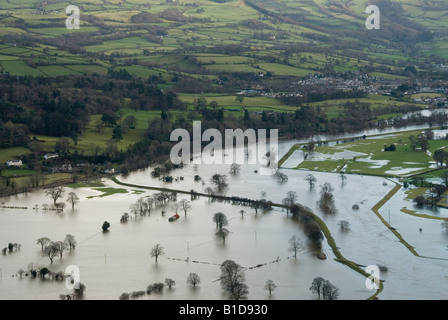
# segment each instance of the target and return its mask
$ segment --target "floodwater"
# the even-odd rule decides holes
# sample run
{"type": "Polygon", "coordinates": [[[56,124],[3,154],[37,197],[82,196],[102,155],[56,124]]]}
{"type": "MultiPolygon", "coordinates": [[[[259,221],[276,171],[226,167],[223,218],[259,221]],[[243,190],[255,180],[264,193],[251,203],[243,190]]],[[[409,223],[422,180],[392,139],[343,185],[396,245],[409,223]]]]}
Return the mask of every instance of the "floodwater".
{"type": "MultiPolygon", "coordinates": [[[[177,202],[183,198],[191,200],[192,210],[175,222],[169,222],[170,204],[152,210],[149,216],[138,217],[126,223],[119,223],[120,217],[140,198],[158,191],[119,185],[106,178],[104,182],[107,187],[124,188],[127,192],[100,197],[101,192],[88,188],[66,189],[76,193],[81,199],[74,209],[67,207],[62,214],[41,210],[42,206],[51,202],[43,190],[2,199],[8,206],[25,206],[29,209],[0,209],[0,245],[6,247],[9,242],[21,243],[21,250],[0,256],[0,299],[58,299],[59,294],[70,292],[64,282],[16,277],[17,270],[27,268],[28,263],[35,263],[55,271],[64,271],[69,264],[79,267],[81,281],[87,287],[85,299],[118,299],[121,293],[145,290],[148,285],[171,278],[177,282],[173,288],[143,296],[138,299],[186,299],[190,300],[229,299],[222,292],[218,279],[220,275],[219,264],[230,258],[245,268],[246,282],[249,288],[249,299],[311,300],[317,298],[308,290],[314,277],[324,277],[340,289],[339,299],[353,300],[366,299],[374,293],[366,287],[366,279],[357,272],[335,261],[332,250],[324,239],[323,250],[327,256],[327,260],[320,260],[310,253],[307,246],[295,259],[288,249],[288,240],[293,235],[298,235],[306,245],[306,238],[300,225],[292,220],[286,212],[278,208],[271,211],[257,214],[249,207],[233,205],[203,197],[193,200],[187,195],[179,195],[177,202]],[[65,252],[62,259],[56,257],[52,265],[35,241],[43,236],[62,241],[66,234],[73,234],[79,243],[75,250],[65,252]],[[216,229],[212,217],[215,212],[223,212],[229,220],[227,228],[230,232],[225,242],[215,236],[216,229]],[[186,284],[186,280],[189,273],[197,273],[202,281],[195,289],[186,284]],[[156,243],[163,246],[165,254],[161,255],[156,263],[149,253],[156,243]],[[270,279],[278,286],[270,297],[264,288],[265,282],[270,279]],[[107,220],[112,224],[108,233],[101,232],[101,224],[107,220]],[[240,210],[246,211],[241,218],[240,210]]],[[[324,220],[344,257],[363,266],[378,264],[388,269],[379,275],[384,282],[384,289],[379,295],[379,299],[446,299],[448,279],[448,234],[444,233],[438,220],[423,219],[405,214],[399,210],[404,207],[412,208],[402,189],[380,209],[380,213],[421,256],[413,255],[370,209],[395,186],[393,181],[378,177],[355,175],[349,175],[343,184],[338,174],[312,172],[318,181],[312,190],[303,178],[311,172],[301,170],[281,169],[288,177],[288,182],[278,183],[273,176],[256,174],[257,165],[242,165],[240,174],[233,176],[228,173],[230,165],[200,165],[196,167],[191,164],[170,173],[179,180],[168,184],[150,176],[151,168],[132,173],[126,177],[117,177],[120,181],[137,185],[173,188],[179,190],[203,192],[210,184],[210,177],[216,173],[227,174],[229,186],[224,194],[257,199],[265,198],[280,204],[288,191],[297,191],[297,202],[310,208],[324,220]],[[333,186],[337,213],[327,216],[320,213],[317,204],[320,188],[326,181],[333,186]],[[338,224],[342,219],[350,222],[350,231],[342,231],[338,224]],[[201,181],[194,181],[194,175],[200,175],[201,181]],[[358,210],[351,209],[354,204],[359,206],[358,210]]],[[[286,141],[279,144],[279,156],[283,154],[297,141],[286,141]]]]}

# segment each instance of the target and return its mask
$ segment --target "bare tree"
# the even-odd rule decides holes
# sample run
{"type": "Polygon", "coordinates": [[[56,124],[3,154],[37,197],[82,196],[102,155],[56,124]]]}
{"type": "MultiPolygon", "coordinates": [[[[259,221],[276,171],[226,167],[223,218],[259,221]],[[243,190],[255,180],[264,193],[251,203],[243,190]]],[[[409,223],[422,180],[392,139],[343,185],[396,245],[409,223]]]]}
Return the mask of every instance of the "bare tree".
{"type": "Polygon", "coordinates": [[[58,255],[60,254],[58,246],[56,243],[57,242],[51,242],[46,246],[45,247],[43,251],[45,256],[46,255],[49,258],[51,263],[53,263],[53,259],[58,255]]]}
{"type": "Polygon", "coordinates": [[[334,202],[334,197],[332,193],[334,189],[330,183],[327,182],[322,186],[320,200],[319,198],[318,204],[322,212],[326,213],[327,214],[331,214],[336,213],[336,210],[334,202]]]}
{"type": "Polygon", "coordinates": [[[321,295],[323,284],[324,286],[325,279],[321,277],[317,277],[313,279],[310,289],[312,292],[313,293],[317,293],[319,300],[321,295]]]}
{"type": "Polygon", "coordinates": [[[51,239],[47,237],[42,237],[38,239],[37,240],[37,244],[40,244],[41,246],[41,250],[43,251],[45,246],[51,242],[51,239]]]}
{"type": "Polygon", "coordinates": [[[297,192],[293,191],[288,191],[286,195],[286,198],[290,200],[289,201],[290,205],[296,204],[294,203],[297,201],[298,197],[297,192]]]}
{"type": "Polygon", "coordinates": [[[289,239],[289,243],[290,245],[288,251],[294,253],[294,258],[296,258],[298,252],[302,250],[303,250],[304,247],[302,242],[300,238],[296,235],[294,235],[289,239]]]}
{"type": "Polygon", "coordinates": [[[175,285],[175,281],[174,280],[170,278],[166,278],[165,280],[165,284],[171,289],[173,285],[174,286],[175,285]]]}
{"type": "Polygon", "coordinates": [[[305,177],[306,182],[307,180],[308,182],[311,190],[314,187],[315,183],[317,180],[314,176],[315,175],[309,174],[305,177]]]}
{"type": "Polygon", "coordinates": [[[229,173],[233,175],[235,175],[239,174],[241,167],[239,164],[235,163],[234,163],[232,164],[231,164],[229,173]]]}
{"type": "Polygon", "coordinates": [[[70,203],[72,205],[72,209],[74,209],[74,206],[79,200],[78,196],[73,192],[70,192],[68,195],[68,197],[66,201],[70,203]]]}
{"type": "Polygon", "coordinates": [[[67,234],[64,240],[64,242],[68,245],[70,250],[74,249],[76,245],[77,241],[76,241],[74,236],[70,234],[67,234]]]}
{"type": "Polygon", "coordinates": [[[284,183],[288,181],[288,176],[279,170],[276,170],[276,171],[274,175],[279,183],[284,183]]]}
{"type": "Polygon", "coordinates": [[[53,243],[53,244],[58,252],[60,256],[61,259],[63,255],[63,253],[64,251],[68,249],[68,244],[65,242],[61,241],[57,241],[53,243]]]}
{"type": "Polygon", "coordinates": [[[295,201],[297,200],[298,196],[296,192],[294,191],[288,191],[285,198],[282,201],[282,203],[286,206],[287,212],[288,213],[291,207],[295,205],[295,201]]]}
{"type": "Polygon", "coordinates": [[[175,203],[171,205],[171,208],[170,208],[173,213],[178,214],[178,213],[180,209],[180,205],[179,203],[175,203]]]}
{"type": "Polygon", "coordinates": [[[268,290],[269,294],[270,296],[276,287],[277,287],[272,280],[267,280],[265,285],[265,289],[268,290]]]}
{"type": "Polygon", "coordinates": [[[58,186],[58,187],[51,188],[45,191],[45,194],[50,196],[53,200],[55,205],[56,205],[56,201],[65,194],[65,190],[62,186],[58,186]]]}
{"type": "Polygon", "coordinates": [[[183,199],[179,202],[179,206],[182,211],[184,211],[184,215],[186,216],[187,215],[187,211],[188,211],[192,209],[190,201],[186,200],[187,199],[183,199]]]}
{"type": "Polygon", "coordinates": [[[336,300],[340,294],[339,289],[328,280],[325,280],[322,287],[322,295],[324,299],[329,300],[336,300]]]}
{"type": "Polygon", "coordinates": [[[144,199],[143,198],[139,198],[136,203],[131,205],[130,208],[131,214],[132,212],[135,216],[136,217],[138,215],[143,216],[144,214],[145,216],[148,211],[148,203],[144,201],[144,199]]]}
{"type": "Polygon", "coordinates": [[[213,219],[213,220],[216,224],[216,228],[220,229],[218,230],[221,231],[222,231],[223,227],[227,225],[228,225],[228,220],[226,216],[222,212],[218,212],[214,214],[213,219]]]}
{"type": "Polygon", "coordinates": [[[249,292],[248,287],[245,283],[245,277],[244,273],[243,268],[232,260],[225,260],[220,267],[221,271],[221,275],[220,279],[223,290],[228,293],[232,299],[238,300],[242,299],[246,299],[249,292]]]}
{"type": "Polygon", "coordinates": [[[227,181],[227,177],[226,175],[218,174],[217,173],[212,176],[211,180],[210,180],[212,184],[216,186],[217,190],[220,192],[224,190],[228,185],[227,181]]]}
{"type": "Polygon", "coordinates": [[[164,249],[160,244],[157,244],[151,249],[150,253],[151,257],[155,257],[155,260],[157,264],[158,258],[159,256],[164,254],[164,249]]]}
{"type": "Polygon", "coordinates": [[[201,281],[199,276],[195,273],[190,273],[187,278],[187,284],[189,284],[193,286],[194,287],[196,287],[196,285],[200,284],[201,281]]]}
{"type": "Polygon", "coordinates": [[[223,243],[225,243],[225,240],[230,233],[226,228],[222,228],[222,229],[216,232],[216,234],[217,236],[222,238],[223,239],[223,243]]]}

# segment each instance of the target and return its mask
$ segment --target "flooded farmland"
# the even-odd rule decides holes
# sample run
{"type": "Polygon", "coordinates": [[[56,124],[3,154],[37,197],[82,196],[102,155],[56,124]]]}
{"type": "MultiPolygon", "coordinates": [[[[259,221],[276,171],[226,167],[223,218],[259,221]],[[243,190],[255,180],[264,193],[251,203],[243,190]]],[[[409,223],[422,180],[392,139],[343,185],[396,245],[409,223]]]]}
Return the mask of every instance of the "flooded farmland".
{"type": "MultiPolygon", "coordinates": [[[[308,290],[314,277],[322,277],[332,282],[340,291],[339,299],[365,300],[375,293],[366,287],[366,278],[349,267],[334,260],[334,253],[325,238],[322,243],[327,260],[317,259],[306,245],[296,258],[288,251],[288,242],[292,235],[297,235],[306,243],[306,237],[301,226],[284,209],[277,207],[270,211],[256,213],[251,207],[215,201],[203,196],[194,200],[187,194],[179,194],[177,202],[184,198],[190,201],[192,209],[185,215],[181,212],[178,221],[169,223],[170,203],[153,209],[149,215],[134,218],[126,223],[120,223],[120,218],[139,198],[146,197],[158,191],[142,187],[162,187],[178,190],[203,192],[210,184],[210,177],[216,173],[228,175],[227,195],[259,199],[263,197],[280,204],[288,191],[295,191],[298,195],[297,202],[309,208],[325,222],[342,255],[360,266],[379,265],[387,267],[380,275],[385,289],[378,295],[378,299],[447,299],[446,288],[448,281],[448,236],[441,228],[440,221],[410,216],[400,210],[404,207],[412,208],[412,202],[406,199],[402,188],[378,211],[420,255],[414,255],[371,210],[395,185],[395,181],[373,176],[351,175],[342,183],[338,174],[311,172],[317,179],[315,187],[311,189],[304,178],[310,172],[302,170],[281,169],[288,177],[288,182],[278,183],[274,177],[257,174],[253,165],[242,165],[239,175],[229,175],[228,165],[187,165],[171,172],[174,182],[167,183],[151,176],[151,168],[117,177],[118,181],[136,186],[125,186],[108,179],[103,179],[104,187],[121,191],[107,195],[92,187],[66,189],[76,193],[80,200],[73,210],[67,206],[62,213],[42,210],[42,205],[52,203],[43,190],[2,199],[5,206],[20,206],[28,209],[0,209],[0,242],[4,247],[10,242],[21,243],[21,250],[0,257],[0,299],[58,299],[60,294],[69,292],[64,281],[24,277],[17,277],[17,270],[24,269],[31,263],[46,267],[53,271],[64,271],[69,264],[79,267],[81,280],[86,286],[85,299],[118,299],[121,293],[143,290],[150,284],[172,278],[177,283],[171,289],[165,288],[163,292],[143,296],[138,299],[185,299],[189,300],[228,299],[222,292],[219,281],[221,263],[229,258],[244,267],[249,292],[248,299],[309,300],[317,298],[308,290]],[[35,240],[41,237],[48,237],[53,240],[63,240],[66,234],[74,234],[78,243],[74,250],[64,252],[63,258],[56,257],[52,265],[35,240]],[[333,186],[337,212],[331,216],[322,214],[317,205],[321,185],[327,182],[333,186]],[[227,215],[229,234],[225,241],[215,235],[216,229],[212,217],[217,211],[227,215]],[[163,245],[164,253],[156,262],[149,252],[155,244],[163,245]],[[185,282],[191,272],[200,276],[201,282],[195,289],[185,282]],[[277,287],[270,297],[264,287],[266,280],[273,280],[277,287]],[[342,219],[350,223],[350,231],[342,231],[339,224],[342,219]],[[104,234],[100,227],[105,220],[110,223],[110,231],[104,234]],[[353,210],[355,203],[360,209],[353,210]]],[[[280,157],[295,143],[289,141],[279,144],[280,157]]],[[[442,208],[438,214],[448,216],[442,208]]]]}

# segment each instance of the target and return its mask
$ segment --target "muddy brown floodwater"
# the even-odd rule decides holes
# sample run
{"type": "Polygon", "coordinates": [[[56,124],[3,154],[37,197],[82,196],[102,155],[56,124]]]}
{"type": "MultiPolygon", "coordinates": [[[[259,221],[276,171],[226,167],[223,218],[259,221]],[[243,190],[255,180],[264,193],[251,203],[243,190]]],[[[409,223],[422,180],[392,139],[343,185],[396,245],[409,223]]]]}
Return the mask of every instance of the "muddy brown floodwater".
{"type": "MultiPolygon", "coordinates": [[[[145,290],[148,285],[172,278],[176,285],[159,293],[146,294],[138,299],[185,299],[190,300],[229,299],[222,292],[218,279],[220,275],[219,265],[229,258],[244,267],[250,299],[315,299],[309,288],[314,277],[323,277],[340,289],[339,299],[353,300],[369,298],[374,292],[366,287],[366,277],[334,260],[334,254],[325,239],[322,247],[328,259],[320,260],[310,253],[307,246],[295,259],[288,249],[288,239],[296,234],[306,243],[302,227],[280,208],[256,214],[250,207],[233,205],[225,202],[212,201],[205,196],[192,201],[189,195],[180,194],[177,201],[184,198],[191,201],[192,210],[172,223],[167,220],[172,215],[169,204],[153,209],[150,215],[139,217],[125,223],[120,223],[120,218],[139,198],[148,196],[158,191],[141,188],[123,186],[104,178],[104,186],[119,189],[124,192],[101,197],[102,192],[89,188],[66,189],[76,193],[80,200],[73,211],[68,205],[62,213],[42,210],[42,206],[52,202],[42,189],[31,193],[3,198],[4,205],[27,207],[27,209],[0,209],[0,247],[6,247],[9,242],[22,244],[19,251],[0,256],[0,299],[58,299],[60,294],[70,292],[64,282],[18,277],[17,270],[26,269],[29,263],[47,267],[53,271],[64,271],[69,264],[79,267],[81,281],[87,287],[85,299],[118,299],[121,293],[145,290]],[[55,258],[52,265],[35,241],[43,236],[62,241],[67,233],[74,235],[78,243],[75,249],[55,258]],[[215,212],[224,212],[229,222],[227,229],[231,232],[224,242],[215,235],[216,229],[212,217],[215,212]],[[186,283],[188,273],[197,273],[202,282],[194,289],[186,283]],[[150,255],[151,248],[158,243],[165,249],[157,263],[150,255]],[[271,297],[264,288],[266,280],[273,280],[277,286],[271,297]],[[104,234],[100,228],[105,220],[111,223],[110,231],[104,234]],[[243,218],[239,210],[245,210],[243,218]]],[[[230,165],[189,165],[172,172],[173,177],[183,177],[169,184],[150,177],[151,168],[132,173],[126,177],[117,176],[119,181],[142,186],[163,187],[181,190],[203,192],[214,173],[227,174],[229,185],[225,195],[259,199],[264,195],[269,200],[280,204],[288,191],[297,191],[298,202],[312,209],[327,225],[340,251],[345,258],[363,266],[378,264],[388,268],[379,276],[384,282],[384,290],[377,296],[381,299],[445,299],[448,275],[448,237],[441,228],[440,221],[409,216],[399,210],[404,207],[412,208],[412,203],[406,200],[402,189],[380,209],[380,213],[416,250],[420,256],[413,255],[371,210],[395,185],[394,181],[372,176],[349,175],[343,185],[338,174],[311,172],[317,179],[316,186],[311,190],[304,178],[310,172],[290,169],[281,169],[288,177],[288,182],[280,184],[271,176],[263,176],[253,172],[258,168],[244,164],[239,175],[228,175],[230,165]],[[317,204],[320,188],[326,182],[332,183],[338,213],[328,217],[320,213],[317,204]],[[350,231],[342,232],[338,224],[340,220],[350,221],[350,231]],[[194,181],[194,175],[200,175],[201,181],[194,181]],[[351,209],[354,204],[358,204],[359,210],[351,209]]],[[[296,142],[289,141],[280,143],[279,154],[283,154],[296,142]]],[[[433,214],[448,216],[444,209],[433,214]]]]}

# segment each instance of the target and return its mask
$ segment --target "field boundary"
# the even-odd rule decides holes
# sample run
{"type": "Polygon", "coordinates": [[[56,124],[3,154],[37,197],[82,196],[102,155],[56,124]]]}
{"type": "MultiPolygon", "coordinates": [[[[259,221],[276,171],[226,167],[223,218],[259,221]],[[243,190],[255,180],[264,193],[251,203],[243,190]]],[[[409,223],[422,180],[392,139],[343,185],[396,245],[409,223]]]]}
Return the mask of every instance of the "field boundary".
{"type": "Polygon", "coordinates": [[[416,256],[420,256],[417,252],[410,244],[406,242],[399,232],[386,221],[379,212],[379,209],[388,201],[400,190],[402,186],[398,183],[396,183],[395,187],[391,190],[376,204],[372,207],[372,210],[389,230],[391,231],[408,250],[416,256]]]}

